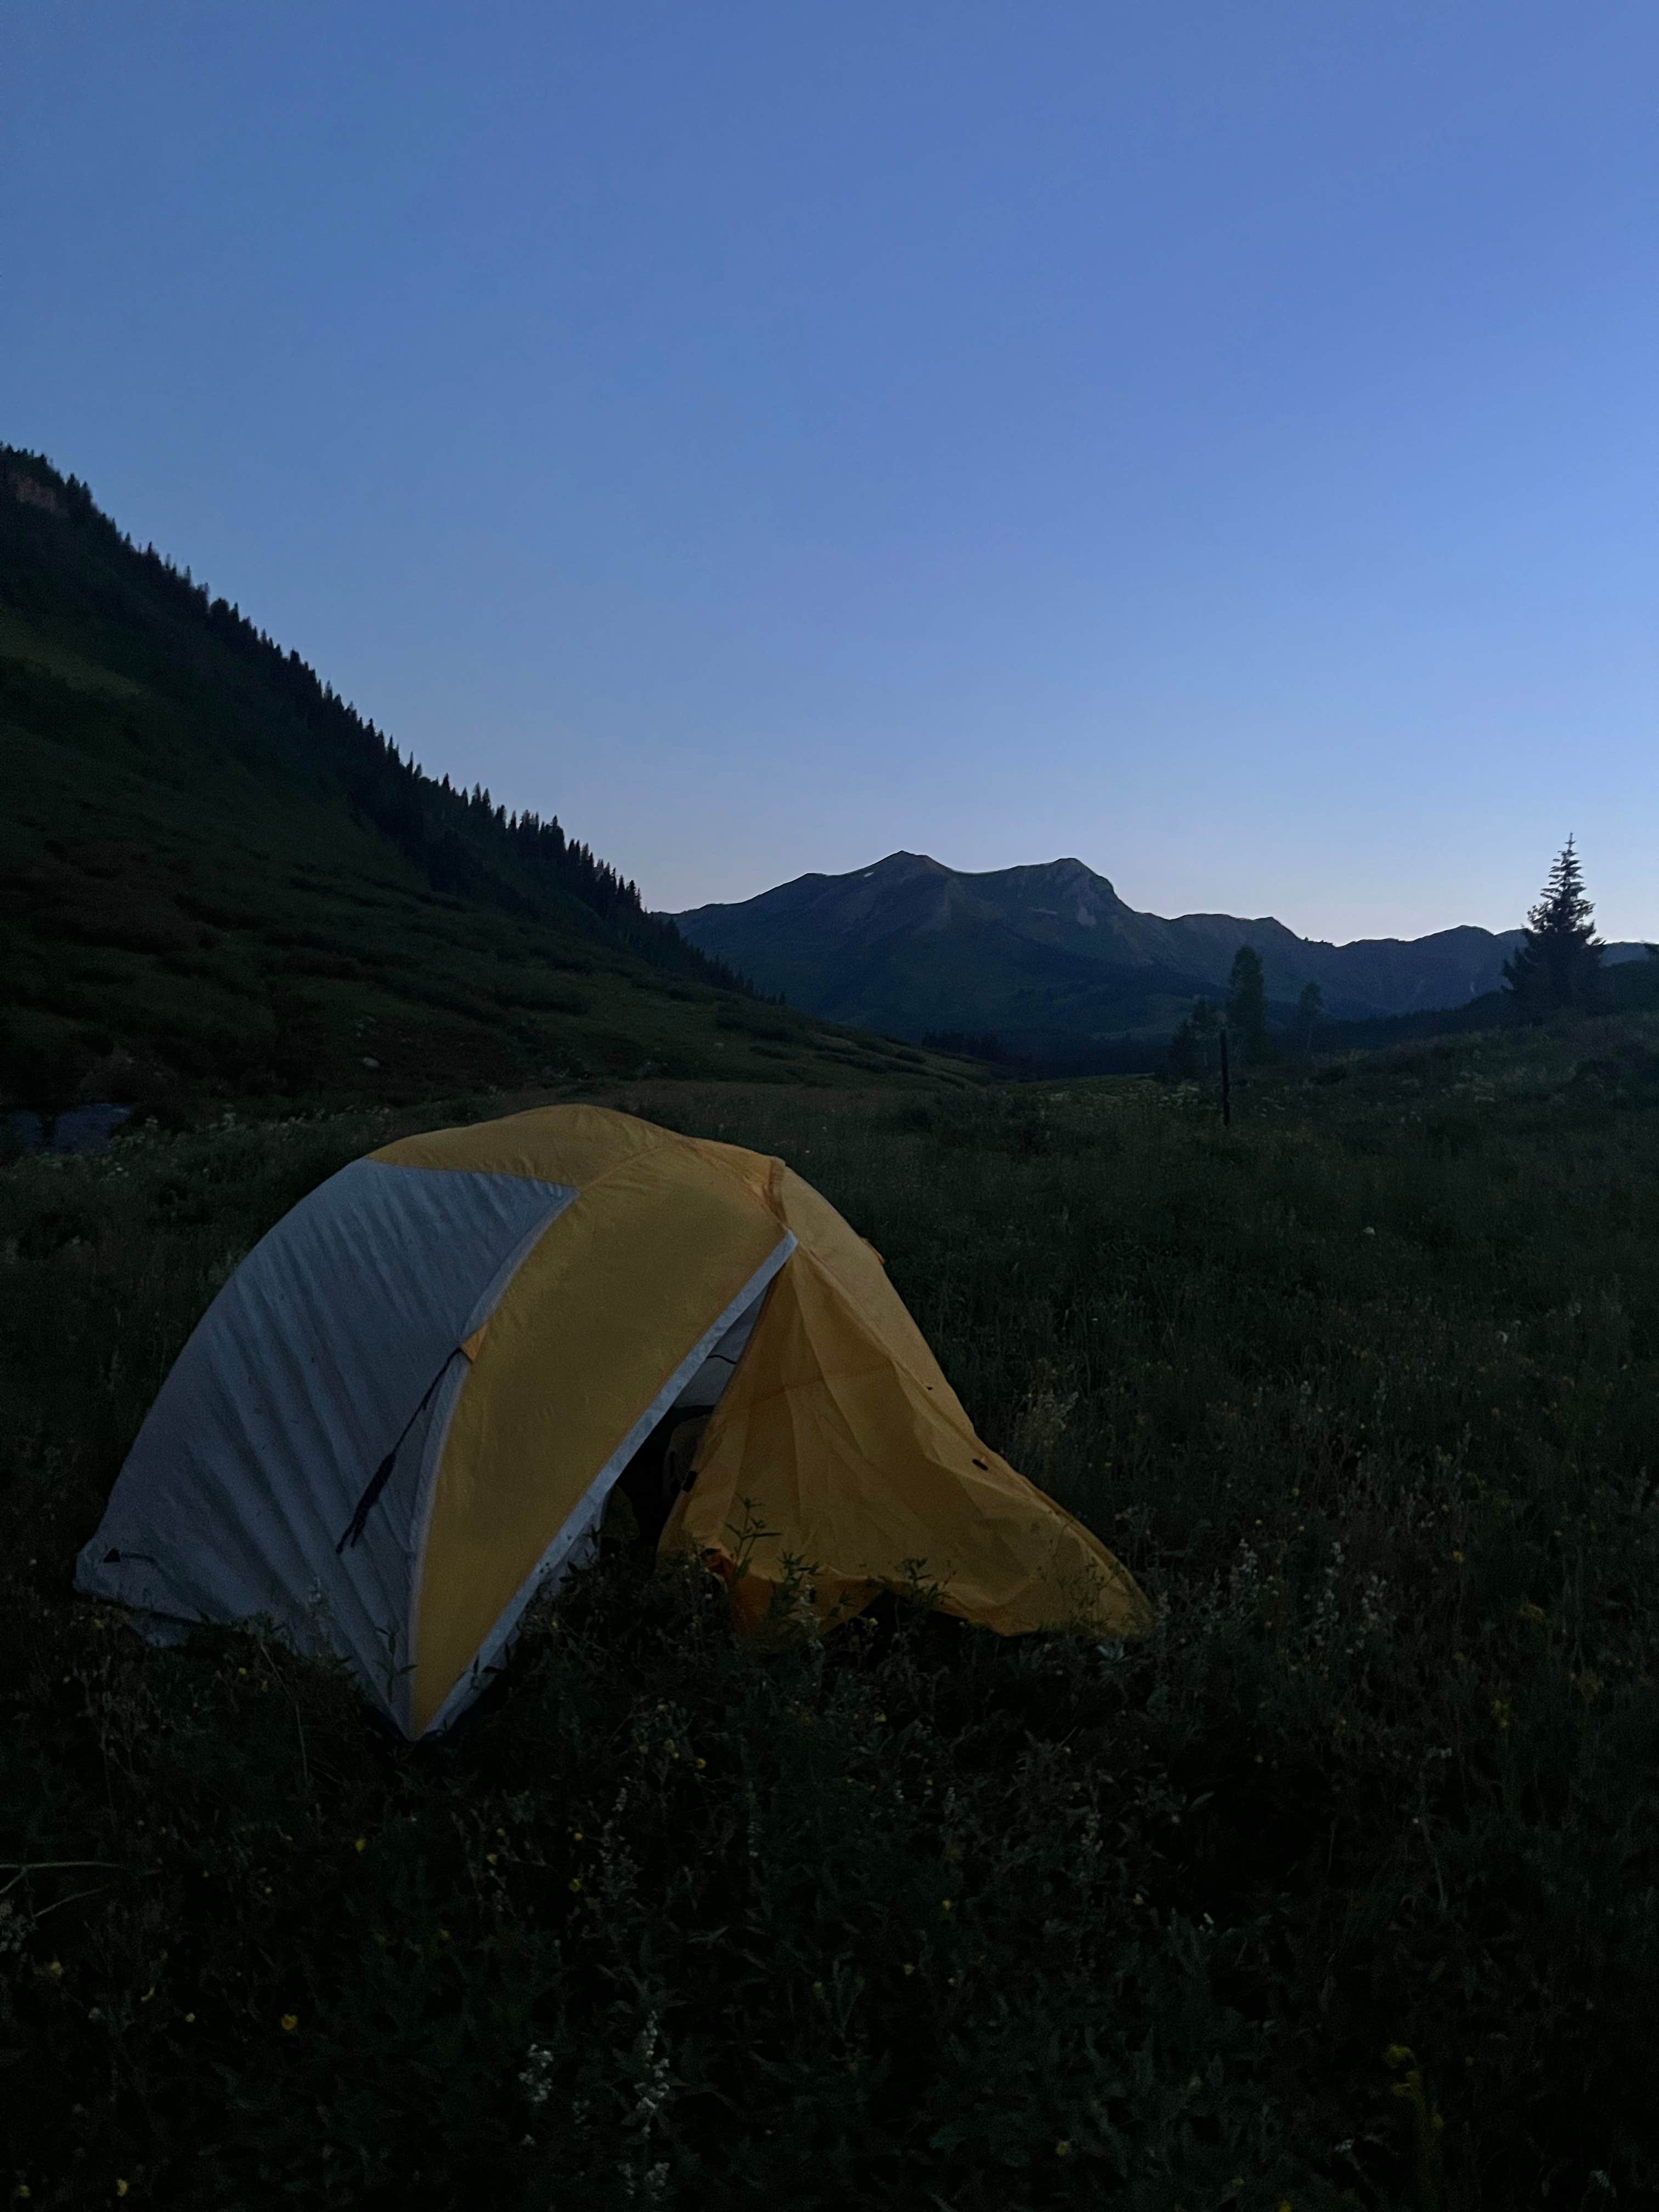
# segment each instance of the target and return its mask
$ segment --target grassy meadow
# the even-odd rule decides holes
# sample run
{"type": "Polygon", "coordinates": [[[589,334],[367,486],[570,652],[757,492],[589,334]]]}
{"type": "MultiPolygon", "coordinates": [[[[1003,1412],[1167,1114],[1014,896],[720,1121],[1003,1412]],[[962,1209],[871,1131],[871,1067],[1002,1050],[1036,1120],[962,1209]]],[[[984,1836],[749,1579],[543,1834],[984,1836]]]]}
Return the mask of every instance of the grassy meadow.
{"type": "Polygon", "coordinates": [[[241,1252],[316,1181],[395,1130],[532,1102],[497,1098],[129,1136],[101,1158],[15,1158],[0,1176],[0,2183],[32,2205],[637,2207],[1225,2208],[1599,2206],[1659,2197],[1651,2021],[1659,1973],[1659,1023],[1638,1017],[1252,1076],[1224,1132],[1210,1094],[1132,1081],[908,1092],[643,1082],[584,1094],[786,1156],[875,1243],[986,1437],[1104,1534],[1157,1601],[1158,1628],[1133,1647],[995,1638],[897,1603],[806,1650],[737,1649],[711,1586],[614,1542],[537,1620],[505,1676],[446,1741],[415,1749],[380,1735],[343,1678],[252,1634],[208,1632],[156,1652],[69,1589],[73,1559],[170,1358],[241,1252]]]}

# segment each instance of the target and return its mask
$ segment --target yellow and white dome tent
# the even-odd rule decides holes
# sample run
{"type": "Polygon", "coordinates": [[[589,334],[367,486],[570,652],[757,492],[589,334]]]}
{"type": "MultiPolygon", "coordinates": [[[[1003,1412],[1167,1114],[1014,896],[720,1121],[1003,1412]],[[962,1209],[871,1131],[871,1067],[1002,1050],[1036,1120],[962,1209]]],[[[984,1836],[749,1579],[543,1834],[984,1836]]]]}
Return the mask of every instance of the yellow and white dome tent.
{"type": "Polygon", "coordinates": [[[1114,1638],[1146,1627],[1151,1608],[1129,1575],[1091,1533],[982,1444],[872,1249],[783,1162],[580,1103],[404,1139],[345,1168],[279,1221],[225,1284],[166,1380],[79,1563],[76,1586],[172,1625],[272,1617],[301,1649],[337,1652],[397,1725],[415,1738],[448,1726],[500,1664],[527,1601],[584,1553],[617,1478],[665,1415],[718,1401],[659,1548],[697,1553],[728,1583],[738,1628],[753,1627],[786,1584],[828,1624],[921,1576],[943,1610],[1006,1633],[1072,1626],[1114,1638]]]}

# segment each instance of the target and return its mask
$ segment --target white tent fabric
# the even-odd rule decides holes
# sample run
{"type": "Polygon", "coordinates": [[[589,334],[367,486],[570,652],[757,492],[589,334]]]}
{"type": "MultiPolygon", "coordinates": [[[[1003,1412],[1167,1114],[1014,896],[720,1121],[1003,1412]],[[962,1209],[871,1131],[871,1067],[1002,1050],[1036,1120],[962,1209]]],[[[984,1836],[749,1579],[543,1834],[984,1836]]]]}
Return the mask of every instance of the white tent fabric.
{"type": "MultiPolygon", "coordinates": [[[[101,1525],[78,1559],[76,1587],[131,1608],[155,1642],[173,1641],[191,1625],[269,1618],[298,1650],[340,1655],[397,1725],[406,1728],[428,1521],[451,1417],[469,1371],[468,1340],[484,1326],[535,1244],[579,1194],[573,1187],[512,1173],[406,1167],[372,1159],[351,1164],[309,1194],[259,1243],[220,1291],[170,1372],[119,1475],[101,1525]]],[[[701,1411],[716,1402],[752,1329],[763,1292],[796,1246],[787,1231],[750,1280],[682,1358],[601,1466],[428,1728],[441,1730],[473,1700],[501,1656],[532,1595],[583,1553],[617,1478],[658,1421],[676,1405],[701,1411]]]]}
{"type": "Polygon", "coordinates": [[[576,1195],[571,1188],[513,1175],[416,1170],[368,1160],[351,1164],[312,1193],[263,1239],[220,1291],[168,1376],[121,1473],[100,1530],[81,1555],[76,1586],[146,1613],[183,1623],[271,1616],[301,1650],[336,1650],[396,1709],[422,1532],[420,1508],[467,1364],[460,1346],[488,1318],[527,1251],[576,1195]],[[356,1542],[343,1543],[367,1488],[392,1452],[394,1465],[356,1542]]]}

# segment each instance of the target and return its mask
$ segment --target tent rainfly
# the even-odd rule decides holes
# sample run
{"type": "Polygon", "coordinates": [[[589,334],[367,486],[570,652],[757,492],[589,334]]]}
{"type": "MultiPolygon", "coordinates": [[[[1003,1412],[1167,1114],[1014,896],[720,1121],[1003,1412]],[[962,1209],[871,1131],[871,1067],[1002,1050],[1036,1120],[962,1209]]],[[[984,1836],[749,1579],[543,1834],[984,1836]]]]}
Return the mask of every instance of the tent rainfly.
{"type": "Polygon", "coordinates": [[[77,1570],[77,1587],[149,1615],[147,1632],[164,1639],[191,1623],[272,1618],[299,1649],[337,1652],[396,1725],[415,1738],[446,1729],[499,1668],[525,1607],[590,1547],[612,1486],[647,1437],[678,1407],[714,1409],[659,1547],[699,1555],[726,1582],[738,1631],[755,1628],[782,1591],[826,1626],[921,1574],[945,1611],[1005,1633],[1067,1626],[1115,1638],[1146,1627],[1151,1609],[1130,1576],[1090,1532],[981,1443],[874,1252],[817,1192],[775,1158],[677,1134],[617,1112],[576,1103],[408,1139],[347,1166],[295,1207],[240,1263],[187,1342],[145,1422],[77,1570]]]}

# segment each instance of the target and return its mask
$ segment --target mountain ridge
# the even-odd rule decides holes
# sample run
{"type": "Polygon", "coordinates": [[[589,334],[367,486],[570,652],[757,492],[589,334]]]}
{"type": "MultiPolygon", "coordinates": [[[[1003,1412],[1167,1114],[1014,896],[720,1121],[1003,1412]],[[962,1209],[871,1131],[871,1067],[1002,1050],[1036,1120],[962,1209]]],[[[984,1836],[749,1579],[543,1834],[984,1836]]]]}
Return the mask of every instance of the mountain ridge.
{"type": "MultiPolygon", "coordinates": [[[[956,871],[929,855],[901,850],[842,876],[810,872],[743,902],[703,905],[670,916],[685,939],[809,1012],[908,1036],[955,1030],[993,1035],[1009,1048],[1049,1058],[1066,1043],[1168,1033],[1195,996],[1219,993],[1237,951],[1249,944],[1261,954],[1269,1000],[1287,1007],[1308,982],[1318,983],[1332,1019],[1360,1020],[1458,1006],[1500,986],[1503,962],[1522,935],[1462,924],[1417,939],[1359,939],[1343,945],[1301,937],[1274,918],[1196,913],[1166,918],[1132,909],[1108,879],[1074,857],[979,872],[956,871]]],[[[1640,957],[1643,946],[1610,946],[1613,959],[1640,957]]]]}

